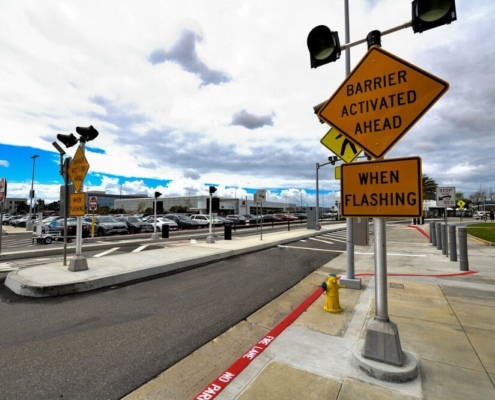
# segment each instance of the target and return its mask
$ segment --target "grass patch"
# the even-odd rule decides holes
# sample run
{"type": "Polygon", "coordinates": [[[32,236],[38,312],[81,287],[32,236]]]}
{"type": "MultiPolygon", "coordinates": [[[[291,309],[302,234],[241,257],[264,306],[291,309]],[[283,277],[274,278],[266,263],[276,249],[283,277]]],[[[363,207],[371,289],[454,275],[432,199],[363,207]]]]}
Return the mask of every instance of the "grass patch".
{"type": "Polygon", "coordinates": [[[478,238],[491,242],[495,242],[495,223],[485,222],[487,223],[478,223],[467,225],[467,233],[478,238]]]}

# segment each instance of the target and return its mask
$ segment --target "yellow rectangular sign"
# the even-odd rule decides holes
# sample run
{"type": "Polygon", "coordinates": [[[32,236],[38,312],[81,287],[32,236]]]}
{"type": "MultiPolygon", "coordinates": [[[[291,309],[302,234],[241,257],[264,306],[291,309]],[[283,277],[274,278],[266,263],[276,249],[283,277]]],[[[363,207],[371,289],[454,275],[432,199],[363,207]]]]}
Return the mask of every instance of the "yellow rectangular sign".
{"type": "Polygon", "coordinates": [[[341,184],[342,192],[341,197],[342,215],[346,217],[421,217],[423,212],[422,180],[421,157],[409,157],[405,158],[345,164],[341,165],[341,184]]]}
{"type": "Polygon", "coordinates": [[[334,170],[335,176],[335,180],[340,180],[341,178],[341,171],[340,166],[335,166],[335,172],[334,170]]]}
{"type": "Polygon", "coordinates": [[[85,215],[86,205],[85,207],[86,194],[84,193],[74,193],[70,195],[69,212],[70,217],[71,216],[83,216],[85,215]]]}

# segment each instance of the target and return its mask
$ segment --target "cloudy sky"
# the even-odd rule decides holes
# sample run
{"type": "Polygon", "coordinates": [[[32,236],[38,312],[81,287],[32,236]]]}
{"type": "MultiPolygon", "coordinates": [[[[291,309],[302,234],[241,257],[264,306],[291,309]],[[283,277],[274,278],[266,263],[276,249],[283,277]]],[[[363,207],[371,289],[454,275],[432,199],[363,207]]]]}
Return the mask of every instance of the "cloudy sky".
{"type": "MultiPolygon", "coordinates": [[[[311,28],[323,24],[338,32],[344,44],[344,0],[285,1],[281,0],[189,0],[181,2],[169,0],[4,0],[0,2],[0,176],[8,179],[8,197],[28,197],[32,179],[33,155],[37,155],[34,184],[37,198],[56,201],[62,181],[59,175],[59,154],[52,145],[58,134],[76,133],[74,127],[94,125],[100,135],[85,147],[90,169],[85,181],[86,188],[124,194],[161,192],[167,196],[208,194],[207,185],[218,185],[220,196],[250,196],[257,188],[267,188],[270,200],[315,204],[315,164],[326,162],[331,153],[319,142],[330,127],[319,122],[312,107],[330,97],[345,78],[345,59],[311,70],[306,41],[311,28]]],[[[450,83],[450,89],[385,157],[422,156],[424,172],[442,186],[453,186],[467,196],[480,189],[495,192],[495,112],[495,54],[492,37],[495,7],[493,0],[457,0],[457,22],[415,35],[411,27],[381,38],[383,48],[450,83]]],[[[386,30],[411,20],[411,0],[350,0],[350,42],[362,39],[372,30],[386,30]]],[[[323,206],[332,205],[341,184],[335,179],[332,165],[320,168],[320,184],[323,206]]],[[[351,67],[355,66],[368,50],[365,44],[351,48],[351,67]]],[[[75,146],[65,150],[73,156],[75,146]]]]}

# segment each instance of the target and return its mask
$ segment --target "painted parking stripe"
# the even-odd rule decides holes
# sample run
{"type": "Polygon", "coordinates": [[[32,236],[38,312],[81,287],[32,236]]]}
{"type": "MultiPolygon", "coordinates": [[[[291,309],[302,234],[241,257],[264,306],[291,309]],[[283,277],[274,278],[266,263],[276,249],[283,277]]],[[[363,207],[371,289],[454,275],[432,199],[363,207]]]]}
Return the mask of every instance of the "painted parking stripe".
{"type": "Polygon", "coordinates": [[[132,252],[139,252],[143,250],[149,246],[150,245],[143,245],[133,250],[132,252]]]}
{"type": "Polygon", "coordinates": [[[284,248],[290,248],[302,250],[319,251],[330,252],[334,252],[345,253],[345,249],[344,251],[340,250],[319,249],[314,248],[310,248],[293,246],[282,245],[278,245],[277,247],[284,248]]]}
{"type": "Polygon", "coordinates": [[[309,238],[310,240],[317,241],[328,244],[334,244],[334,242],[329,241],[316,238],[309,238]]]}
{"type": "Polygon", "coordinates": [[[121,247],[115,247],[113,248],[108,250],[104,252],[94,255],[93,258],[96,258],[104,256],[115,251],[119,249],[121,247]]]}

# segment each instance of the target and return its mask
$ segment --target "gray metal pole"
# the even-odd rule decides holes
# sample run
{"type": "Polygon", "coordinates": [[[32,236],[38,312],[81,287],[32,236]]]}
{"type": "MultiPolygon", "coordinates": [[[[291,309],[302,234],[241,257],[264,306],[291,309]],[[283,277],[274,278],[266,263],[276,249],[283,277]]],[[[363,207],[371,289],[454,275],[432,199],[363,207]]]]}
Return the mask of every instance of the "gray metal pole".
{"type": "Polygon", "coordinates": [[[449,228],[449,235],[450,255],[450,261],[457,261],[456,239],[456,226],[454,225],[449,225],[448,230],[449,228]]]}
{"type": "Polygon", "coordinates": [[[436,246],[435,222],[431,221],[429,222],[430,228],[430,238],[429,242],[432,243],[433,246],[436,246]]]}
{"type": "Polygon", "coordinates": [[[441,224],[442,223],[438,222],[436,224],[436,230],[437,246],[437,250],[441,250],[442,248],[441,231],[441,224]]]}
{"type": "Polygon", "coordinates": [[[448,242],[447,229],[447,225],[445,224],[441,224],[441,229],[442,249],[442,255],[444,255],[448,256],[448,242]]]}
{"type": "MultiPolygon", "coordinates": [[[[353,222],[352,218],[346,218],[346,276],[345,282],[341,280],[342,283],[348,287],[359,289],[361,288],[361,278],[356,279],[354,267],[355,263],[354,253],[353,232],[353,222]]],[[[345,22],[345,42],[349,43],[350,41],[349,0],[344,0],[345,22]]],[[[349,48],[345,50],[345,63],[346,77],[350,75],[350,50],[349,48]]]]}
{"type": "Polygon", "coordinates": [[[373,218],[375,241],[374,245],[375,255],[375,293],[376,317],[382,320],[388,320],[387,282],[387,271],[386,248],[386,232],[385,219],[381,218],[373,218]]]}
{"type": "Polygon", "coordinates": [[[459,254],[460,270],[463,271],[469,271],[468,253],[467,244],[467,231],[466,227],[459,227],[458,231],[459,249],[459,254]]]}
{"type": "Polygon", "coordinates": [[[375,256],[375,317],[367,324],[363,349],[362,357],[397,366],[402,366],[403,362],[403,355],[397,325],[389,320],[388,314],[387,291],[387,272],[386,249],[386,224],[384,218],[373,218],[375,243],[374,242],[375,256]]]}
{"type": "Polygon", "coordinates": [[[316,218],[315,223],[316,221],[316,225],[315,229],[318,230],[319,230],[319,167],[320,167],[319,163],[316,163],[316,218]]]}

